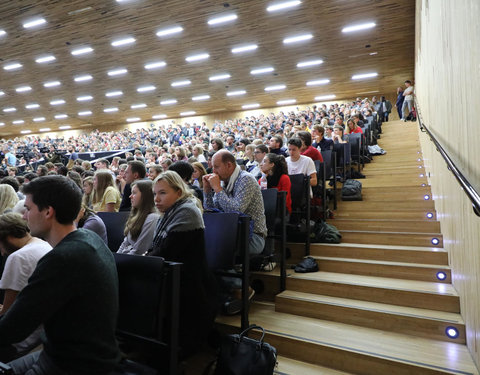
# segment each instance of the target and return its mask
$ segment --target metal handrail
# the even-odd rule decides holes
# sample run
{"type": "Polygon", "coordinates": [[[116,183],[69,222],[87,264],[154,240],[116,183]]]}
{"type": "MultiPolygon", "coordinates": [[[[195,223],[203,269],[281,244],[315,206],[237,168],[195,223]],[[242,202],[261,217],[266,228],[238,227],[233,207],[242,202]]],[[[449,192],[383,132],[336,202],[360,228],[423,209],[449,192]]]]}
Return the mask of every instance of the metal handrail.
{"type": "Polygon", "coordinates": [[[450,170],[472,203],[474,213],[480,217],[480,195],[477,191],[463,174],[457,167],[448,154],[435,137],[429,129],[428,129],[423,121],[417,100],[415,98],[415,106],[417,113],[417,118],[419,122],[420,130],[427,133],[431,141],[435,144],[437,151],[441,154],[445,161],[447,165],[447,169],[450,170]]]}

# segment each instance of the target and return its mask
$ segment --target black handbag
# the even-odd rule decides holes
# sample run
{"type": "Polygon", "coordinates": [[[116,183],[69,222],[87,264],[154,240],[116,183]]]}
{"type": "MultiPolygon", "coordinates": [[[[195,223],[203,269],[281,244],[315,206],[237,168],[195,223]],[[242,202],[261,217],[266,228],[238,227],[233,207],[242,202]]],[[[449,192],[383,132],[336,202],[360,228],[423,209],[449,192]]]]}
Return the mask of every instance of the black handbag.
{"type": "Polygon", "coordinates": [[[261,327],[253,325],[238,334],[228,335],[223,338],[220,349],[215,370],[214,375],[272,375],[276,366],[277,356],[276,349],[269,344],[264,342],[265,330],[261,327]],[[263,331],[260,340],[257,340],[247,337],[248,332],[253,329],[259,329],[263,331]]]}

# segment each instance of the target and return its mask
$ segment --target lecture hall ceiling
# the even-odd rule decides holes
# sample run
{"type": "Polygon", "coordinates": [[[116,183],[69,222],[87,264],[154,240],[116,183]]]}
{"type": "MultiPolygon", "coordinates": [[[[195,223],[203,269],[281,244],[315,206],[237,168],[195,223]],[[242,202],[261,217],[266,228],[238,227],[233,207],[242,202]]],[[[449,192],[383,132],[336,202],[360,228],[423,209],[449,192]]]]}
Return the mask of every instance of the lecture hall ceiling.
{"type": "Polygon", "coordinates": [[[87,126],[118,125],[133,121],[150,121],[161,118],[178,118],[192,111],[199,115],[227,111],[242,111],[243,106],[255,104],[261,107],[273,107],[285,100],[295,99],[297,104],[319,102],[326,96],[335,95],[338,100],[385,94],[392,96],[399,84],[413,75],[414,65],[415,0],[362,0],[302,0],[289,9],[273,11],[266,10],[287,0],[229,0],[219,1],[197,0],[103,0],[7,0],[0,3],[0,136],[19,134],[21,130],[37,131],[47,128],[55,131],[62,127],[81,128],[87,126]],[[375,22],[374,28],[348,33],[342,32],[343,27],[375,22]],[[377,72],[378,77],[362,80],[352,80],[352,75],[377,72]],[[231,20],[214,24],[207,22],[225,16],[231,20]],[[306,40],[288,43],[288,39],[301,36],[306,40]],[[324,62],[309,66],[305,63],[320,60],[324,62]],[[183,81],[189,84],[176,86],[183,81]]]}

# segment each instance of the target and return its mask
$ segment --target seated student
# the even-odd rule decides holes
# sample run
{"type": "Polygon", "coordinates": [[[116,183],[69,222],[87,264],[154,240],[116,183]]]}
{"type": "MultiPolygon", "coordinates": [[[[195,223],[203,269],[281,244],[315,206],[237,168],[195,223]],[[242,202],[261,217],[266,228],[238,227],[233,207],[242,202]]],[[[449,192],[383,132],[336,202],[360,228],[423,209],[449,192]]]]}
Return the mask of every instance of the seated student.
{"type": "Polygon", "coordinates": [[[363,134],[363,131],[361,127],[357,125],[353,119],[348,119],[347,122],[347,126],[345,130],[345,134],[347,134],[358,133],[363,134]]]}
{"type": "Polygon", "coordinates": [[[333,146],[333,141],[324,137],[325,131],[325,129],[320,125],[314,125],[312,131],[312,136],[314,140],[312,144],[312,146],[318,149],[319,147],[321,151],[331,150],[333,146]]]}
{"type": "Polygon", "coordinates": [[[301,154],[302,141],[298,138],[293,138],[288,141],[288,148],[290,155],[286,160],[288,168],[288,174],[291,175],[298,174],[302,174],[310,176],[310,186],[317,186],[317,178],[316,169],[312,159],[308,157],[301,154]]]}
{"type": "Polygon", "coordinates": [[[288,167],[284,157],[280,155],[270,153],[265,156],[261,166],[262,173],[266,174],[267,184],[267,188],[274,188],[279,191],[283,191],[287,192],[286,199],[286,204],[288,212],[291,213],[291,184],[290,179],[288,175],[288,167]]]}
{"type": "Polygon", "coordinates": [[[17,203],[19,200],[18,196],[12,186],[7,184],[0,184],[0,214],[5,214],[3,213],[11,212],[13,208],[17,203]]]}
{"type": "Polygon", "coordinates": [[[260,178],[261,173],[260,164],[263,160],[265,156],[268,152],[268,148],[265,144],[260,144],[255,147],[254,156],[254,165],[246,169],[251,174],[256,178],[260,178]]]}
{"type": "Polygon", "coordinates": [[[203,176],[207,174],[207,172],[203,164],[202,163],[197,161],[191,164],[194,169],[192,176],[193,181],[192,185],[197,186],[201,189],[203,189],[203,176]]]}
{"type": "Polygon", "coordinates": [[[301,154],[302,155],[309,157],[314,161],[317,160],[323,162],[323,158],[320,152],[316,148],[312,147],[312,137],[310,133],[305,131],[301,131],[297,133],[297,137],[302,141],[301,154]]]}
{"type": "Polygon", "coordinates": [[[117,252],[120,253],[144,255],[149,249],[153,240],[153,236],[156,224],[159,218],[159,214],[155,210],[152,190],[153,184],[152,180],[138,180],[132,183],[131,193],[130,197],[132,210],[130,212],[129,217],[126,223],[124,231],[125,237],[117,252]]]}
{"type": "Polygon", "coordinates": [[[119,211],[130,211],[131,207],[130,195],[131,193],[131,184],[135,181],[145,178],[146,174],[146,167],[143,161],[137,160],[128,161],[127,166],[124,174],[124,178],[126,183],[124,189],[119,211]]]}
{"type": "Polygon", "coordinates": [[[207,161],[204,155],[204,149],[202,145],[200,144],[196,144],[192,149],[192,155],[196,158],[198,162],[202,163],[207,161]]]}
{"type": "Polygon", "coordinates": [[[332,139],[334,143],[335,144],[344,143],[348,143],[348,136],[346,136],[344,135],[344,131],[342,127],[335,125],[333,134],[332,135],[332,139]]]}
{"type": "Polygon", "coordinates": [[[90,230],[94,232],[101,237],[105,244],[108,244],[108,240],[106,227],[102,219],[97,215],[96,215],[94,211],[83,203],[78,215],[75,221],[77,228],[81,228],[90,230]]]}
{"type": "Polygon", "coordinates": [[[180,311],[180,344],[184,356],[191,354],[200,348],[201,344],[205,341],[214,321],[216,310],[216,282],[208,269],[205,252],[204,225],[202,214],[191,191],[177,173],[172,171],[167,171],[158,176],[153,187],[155,206],[163,215],[157,225],[151,250],[146,255],[163,257],[168,261],[181,262],[180,311]]]}
{"type": "MultiPolygon", "coordinates": [[[[0,251],[3,256],[8,256],[0,283],[0,289],[4,290],[5,294],[3,302],[3,308],[0,304],[0,314],[6,314],[14,302],[18,294],[27,284],[29,279],[36,267],[38,260],[51,250],[51,246],[46,242],[38,238],[31,236],[27,223],[23,220],[21,215],[13,213],[8,213],[0,216],[0,251]]],[[[5,348],[0,348],[0,361],[7,363],[37,346],[41,343],[41,336],[43,329],[39,328],[26,339],[21,342],[13,344],[5,348]]]]}
{"type": "Polygon", "coordinates": [[[177,161],[170,166],[169,170],[177,172],[190,189],[192,190],[194,194],[200,201],[203,206],[204,197],[203,192],[199,187],[192,184],[191,182],[192,176],[194,172],[194,169],[192,165],[185,161],[177,161]]]}
{"type": "Polygon", "coordinates": [[[118,212],[121,202],[120,193],[116,187],[112,176],[109,170],[103,169],[96,172],[95,173],[93,181],[93,186],[92,207],[95,212],[118,212]]]}
{"type": "Polygon", "coordinates": [[[288,155],[287,151],[283,146],[283,141],[282,137],[276,135],[270,138],[269,144],[270,152],[273,153],[277,154],[282,155],[285,157],[289,156],[288,155]]]}
{"type": "Polygon", "coordinates": [[[74,182],[62,176],[46,176],[38,178],[24,186],[26,212],[24,216],[33,236],[44,238],[53,248],[39,260],[37,266],[24,289],[17,295],[15,302],[5,314],[0,316],[0,345],[9,345],[21,341],[43,323],[45,331],[45,336],[42,350],[27,355],[9,363],[15,374],[55,375],[80,374],[110,374],[119,363],[121,356],[115,336],[116,322],[118,314],[118,282],[115,262],[110,251],[98,236],[89,231],[75,228],[74,221],[81,206],[82,192],[74,182]]]}

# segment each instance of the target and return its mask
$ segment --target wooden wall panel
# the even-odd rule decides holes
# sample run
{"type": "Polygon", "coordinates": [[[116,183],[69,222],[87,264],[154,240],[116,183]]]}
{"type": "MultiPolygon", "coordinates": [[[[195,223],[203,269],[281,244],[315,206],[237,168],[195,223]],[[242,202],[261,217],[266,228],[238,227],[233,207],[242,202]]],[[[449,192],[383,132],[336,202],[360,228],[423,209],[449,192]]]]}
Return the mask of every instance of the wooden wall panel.
{"type": "MultiPolygon", "coordinates": [[[[480,14],[480,2],[476,0],[448,1],[438,0],[417,0],[416,18],[416,93],[423,119],[469,180],[478,190],[480,186],[479,146],[480,130],[476,117],[476,113],[480,107],[480,96],[478,92],[480,85],[480,25],[478,21],[480,14]]],[[[421,139],[426,169],[428,173],[444,238],[444,246],[448,250],[450,263],[453,269],[453,283],[461,297],[461,311],[467,327],[467,344],[478,367],[480,365],[480,218],[473,213],[472,206],[428,137],[421,133],[421,139]]]]}

